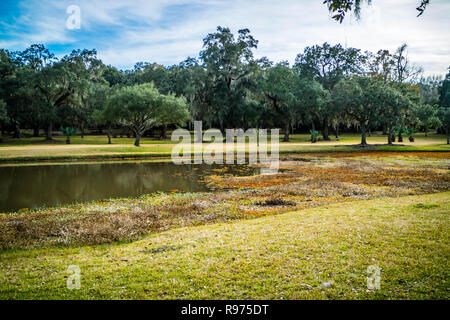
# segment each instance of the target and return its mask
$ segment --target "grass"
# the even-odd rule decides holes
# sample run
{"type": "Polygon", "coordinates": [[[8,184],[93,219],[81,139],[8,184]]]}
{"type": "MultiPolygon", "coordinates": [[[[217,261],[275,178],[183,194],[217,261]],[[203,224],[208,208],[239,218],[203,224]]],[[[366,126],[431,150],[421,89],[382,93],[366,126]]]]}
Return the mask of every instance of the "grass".
{"type": "Polygon", "coordinates": [[[290,153],[281,155],[280,171],[276,175],[234,176],[219,168],[221,174],[203,177],[212,189],[210,193],[144,195],[135,199],[114,199],[36,210],[24,210],[0,216],[0,299],[345,299],[449,299],[450,218],[450,158],[448,152],[404,152],[354,151],[348,152],[290,153]],[[381,290],[368,290],[367,285],[367,268],[374,265],[381,269],[381,290]],[[67,290],[68,268],[73,264],[81,269],[81,290],[67,290]]]}
{"type": "MultiPolygon", "coordinates": [[[[0,249],[36,248],[40,247],[86,245],[135,240],[151,232],[159,232],[182,226],[214,223],[242,219],[248,219],[339,202],[352,202],[357,200],[384,197],[395,197],[444,191],[450,188],[450,176],[448,172],[449,159],[447,153],[410,153],[398,155],[397,154],[365,153],[363,158],[360,153],[347,153],[310,155],[296,154],[285,155],[280,164],[280,172],[274,175],[236,176],[230,173],[227,167],[213,170],[203,178],[214,192],[209,193],[165,194],[144,195],[135,199],[113,199],[52,208],[34,209],[23,209],[15,213],[0,215],[0,249]]],[[[239,169],[245,171],[246,167],[239,169]]]]}
{"type": "Polygon", "coordinates": [[[430,195],[412,196],[389,199],[377,199],[353,202],[351,206],[341,203],[250,220],[241,220],[230,223],[180,228],[148,236],[137,242],[69,248],[53,248],[24,251],[5,251],[0,254],[0,299],[246,299],[449,299],[449,231],[450,192],[430,195]],[[381,268],[381,290],[367,290],[367,268],[372,265],[381,268]],[[69,290],[66,286],[69,265],[77,265],[81,272],[81,290],[69,290]],[[417,208],[418,203],[440,205],[427,208],[417,208]],[[332,283],[329,287],[323,283],[332,283]]]}
{"type": "MultiPolygon", "coordinates": [[[[133,146],[134,138],[121,138],[113,139],[113,144],[108,145],[105,136],[87,136],[83,139],[77,136],[72,138],[72,145],[65,145],[65,137],[55,137],[55,141],[51,143],[46,142],[41,138],[28,138],[18,139],[4,138],[4,142],[0,146],[0,162],[42,161],[47,160],[57,161],[70,160],[92,160],[97,159],[101,160],[152,157],[170,157],[171,151],[175,143],[170,141],[163,141],[146,138],[142,138],[142,146],[138,148],[133,146]]],[[[356,146],[360,140],[359,134],[343,134],[338,140],[324,141],[312,144],[308,140],[310,135],[304,134],[291,135],[290,143],[280,143],[280,153],[303,152],[347,152],[361,150],[361,148],[356,146]]],[[[407,138],[403,143],[392,146],[385,145],[386,137],[374,132],[368,139],[368,143],[373,145],[364,148],[364,150],[377,151],[450,151],[450,146],[446,144],[444,135],[430,134],[426,137],[422,134],[417,135],[416,142],[410,143],[407,138]]]]}

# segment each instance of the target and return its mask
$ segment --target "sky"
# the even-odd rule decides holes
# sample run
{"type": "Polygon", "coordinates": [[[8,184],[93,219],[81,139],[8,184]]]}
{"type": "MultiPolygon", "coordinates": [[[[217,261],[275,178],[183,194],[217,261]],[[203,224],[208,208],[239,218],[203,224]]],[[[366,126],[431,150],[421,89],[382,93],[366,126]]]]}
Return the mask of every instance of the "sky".
{"type": "Polygon", "coordinates": [[[432,0],[424,14],[418,18],[416,8],[420,0],[372,0],[372,5],[363,7],[360,22],[349,15],[341,25],[332,19],[323,0],[141,0],[134,1],[118,0],[33,0],[19,1],[1,0],[0,5],[0,47],[12,50],[22,50],[34,43],[42,43],[58,56],[70,53],[74,49],[97,49],[98,55],[105,64],[110,64],[120,69],[130,69],[139,61],[154,62],[166,65],[177,64],[189,56],[197,57],[202,48],[203,38],[209,33],[215,32],[217,26],[229,27],[233,32],[246,27],[259,42],[255,57],[259,58],[265,56],[275,62],[286,60],[293,63],[297,54],[302,52],[305,47],[326,42],[375,52],[382,48],[394,52],[403,42],[408,44],[408,57],[415,64],[424,68],[425,75],[446,74],[450,63],[450,0],[432,0]],[[74,5],[80,9],[79,29],[72,12],[69,7],[74,5]]]}

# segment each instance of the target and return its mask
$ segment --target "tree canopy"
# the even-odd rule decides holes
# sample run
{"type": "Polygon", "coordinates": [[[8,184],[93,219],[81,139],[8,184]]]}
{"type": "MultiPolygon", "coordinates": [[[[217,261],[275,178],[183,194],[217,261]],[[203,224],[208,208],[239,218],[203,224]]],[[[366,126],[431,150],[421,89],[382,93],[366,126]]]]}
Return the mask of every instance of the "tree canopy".
{"type": "Polygon", "coordinates": [[[293,67],[286,61],[275,63],[264,57],[257,59],[253,56],[259,44],[248,29],[241,29],[235,34],[228,28],[218,26],[217,31],[207,35],[203,41],[203,48],[197,57],[189,57],[178,64],[166,66],[153,62],[137,62],[132,70],[122,70],[102,64],[95,49],[75,50],[59,59],[41,44],[33,45],[23,51],[0,50],[0,96],[2,113],[1,122],[3,132],[11,132],[14,137],[19,138],[23,129],[32,129],[34,137],[39,135],[42,128],[50,140],[55,129],[69,127],[78,130],[83,138],[87,129],[106,130],[109,144],[117,133],[136,136],[135,144],[139,146],[141,137],[157,131],[159,139],[166,139],[169,128],[184,126],[192,130],[193,121],[204,121],[206,126],[221,128],[283,128],[285,141],[289,141],[291,133],[300,130],[311,133],[313,143],[321,132],[323,140],[330,140],[329,129],[333,128],[338,139],[340,130],[352,130],[361,132],[361,144],[366,144],[366,132],[383,129],[390,145],[397,134],[402,140],[402,133],[420,130],[445,129],[447,113],[450,104],[449,75],[443,81],[437,77],[420,78],[422,70],[407,58],[407,44],[402,44],[394,53],[382,48],[374,53],[327,43],[306,46],[297,56],[293,67]]]}

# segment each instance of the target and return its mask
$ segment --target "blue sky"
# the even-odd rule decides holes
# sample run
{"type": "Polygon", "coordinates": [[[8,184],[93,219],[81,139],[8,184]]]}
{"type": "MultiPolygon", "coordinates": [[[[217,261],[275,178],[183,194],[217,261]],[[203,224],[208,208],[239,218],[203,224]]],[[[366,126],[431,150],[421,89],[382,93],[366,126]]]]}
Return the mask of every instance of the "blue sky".
{"type": "Polygon", "coordinates": [[[342,25],[331,19],[322,0],[154,0],[147,1],[105,0],[40,0],[13,1],[1,0],[0,5],[0,48],[22,50],[33,43],[43,43],[59,56],[79,48],[97,49],[99,57],[106,63],[123,69],[130,68],[138,61],[156,62],[167,65],[179,63],[188,56],[197,56],[202,47],[202,39],[209,33],[214,32],[218,25],[230,27],[234,31],[248,27],[260,43],[255,55],[259,57],[265,56],[274,61],[288,60],[292,63],[297,55],[306,46],[328,42],[333,44],[337,43],[366,50],[376,51],[381,48],[393,51],[404,42],[409,44],[409,59],[416,64],[423,66],[426,74],[445,74],[450,62],[450,0],[433,0],[422,17],[416,18],[415,8],[420,0],[373,0],[373,5],[363,9],[362,21],[358,22],[350,16],[342,25]],[[66,21],[70,15],[65,12],[70,5],[78,5],[81,12],[81,29],[71,30],[66,27],[66,21]]]}

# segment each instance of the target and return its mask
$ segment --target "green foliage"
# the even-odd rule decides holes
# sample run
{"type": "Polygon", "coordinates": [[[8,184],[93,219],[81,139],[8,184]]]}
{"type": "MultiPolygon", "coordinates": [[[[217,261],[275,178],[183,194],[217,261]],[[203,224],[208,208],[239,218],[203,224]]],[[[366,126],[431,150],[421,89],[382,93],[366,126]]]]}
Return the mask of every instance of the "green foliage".
{"type": "Polygon", "coordinates": [[[437,115],[437,110],[436,106],[428,105],[430,104],[425,104],[423,105],[415,105],[413,108],[413,114],[417,117],[418,121],[418,126],[423,127],[426,134],[427,132],[428,134],[429,129],[434,128],[439,128],[442,124],[438,116],[437,115]]]}
{"type": "MultiPolygon", "coordinates": [[[[315,131],[318,124],[324,140],[329,140],[328,129],[331,124],[337,132],[341,125],[366,131],[386,126],[391,139],[395,132],[394,127],[399,126],[428,130],[442,126],[446,128],[446,108],[450,108],[449,75],[442,83],[438,77],[423,78],[416,83],[420,70],[406,58],[407,45],[400,46],[392,55],[388,50],[379,50],[376,54],[362,53],[359,49],[327,44],[308,46],[297,57],[293,68],[286,61],[274,64],[266,58],[255,59],[253,55],[259,43],[246,28],[234,34],[228,28],[218,27],[216,32],[207,35],[203,41],[203,48],[198,58],[188,58],[179,64],[167,67],[156,63],[138,62],[132,70],[123,71],[111,66],[106,66],[98,59],[96,50],[76,50],[59,59],[41,44],[35,44],[21,52],[0,51],[0,96],[7,114],[3,116],[2,128],[14,133],[14,137],[20,137],[21,129],[45,130],[47,138],[52,139],[52,127],[71,126],[80,129],[82,138],[85,129],[108,130],[109,138],[113,129],[132,131],[138,140],[151,127],[160,126],[165,134],[169,126],[186,126],[192,129],[193,120],[203,120],[208,127],[229,128],[284,128],[284,140],[288,142],[291,131],[307,127],[315,131]]],[[[327,1],[331,10],[337,10],[340,4],[352,11],[359,2],[327,1]]]]}
{"type": "Polygon", "coordinates": [[[61,130],[63,134],[67,137],[70,137],[76,134],[76,129],[75,129],[71,127],[61,127],[61,130]]]}
{"type": "Polygon", "coordinates": [[[384,102],[383,97],[385,93],[386,87],[384,83],[372,78],[359,76],[354,77],[341,80],[334,88],[332,92],[333,102],[342,106],[343,112],[347,115],[348,119],[356,121],[360,127],[362,133],[361,142],[362,146],[366,144],[366,129],[381,116],[382,112],[381,108],[384,102]]]}
{"type": "Polygon", "coordinates": [[[157,118],[158,124],[166,126],[168,125],[172,125],[184,126],[187,119],[189,119],[189,110],[187,105],[186,100],[183,96],[177,97],[173,94],[166,95],[161,95],[160,99],[161,99],[160,109],[158,112],[157,118]]]}
{"type": "Polygon", "coordinates": [[[437,116],[442,124],[447,135],[447,144],[450,144],[450,107],[440,107],[437,113],[437,116]]]}
{"type": "MultiPolygon", "coordinates": [[[[329,10],[332,15],[332,18],[340,23],[342,23],[346,15],[347,14],[353,11],[356,17],[359,21],[361,10],[361,5],[365,2],[370,5],[373,2],[370,0],[324,0],[322,4],[326,4],[329,10]]],[[[421,16],[430,2],[430,0],[420,0],[419,6],[415,9],[419,12],[417,17],[421,16]]]]}
{"type": "Polygon", "coordinates": [[[66,144],[70,144],[70,137],[76,134],[76,129],[75,129],[71,127],[61,127],[62,134],[63,133],[66,137],[66,144]]]}
{"type": "Polygon", "coordinates": [[[445,80],[443,81],[441,86],[439,90],[439,105],[444,108],[450,108],[450,68],[449,66],[449,71],[446,76],[445,80]]]}
{"type": "Polygon", "coordinates": [[[6,122],[8,118],[6,106],[6,103],[2,100],[0,98],[0,125],[6,122]]]}
{"type": "Polygon", "coordinates": [[[116,121],[129,128],[135,134],[136,138],[135,145],[139,146],[141,137],[145,131],[153,126],[161,124],[165,125],[172,124],[183,124],[188,117],[188,111],[185,99],[176,97],[172,94],[168,95],[161,95],[151,82],[150,83],[120,87],[115,89],[108,98],[106,107],[100,117],[109,121],[116,121]]]}
{"type": "Polygon", "coordinates": [[[406,134],[407,134],[410,141],[410,142],[414,142],[415,140],[414,136],[417,132],[417,129],[416,129],[412,127],[408,128],[406,128],[405,133],[406,134]]]}
{"type": "Polygon", "coordinates": [[[257,48],[258,42],[250,33],[248,29],[239,30],[237,40],[229,29],[218,26],[216,33],[208,34],[203,41],[203,49],[200,53],[200,58],[203,62],[204,66],[208,71],[205,86],[208,104],[211,105],[221,129],[225,127],[230,128],[242,125],[243,119],[249,105],[248,95],[251,89],[256,86],[255,80],[252,76],[256,71],[258,66],[253,57],[253,50],[257,48]]]}
{"type": "MultiPolygon", "coordinates": [[[[346,14],[353,11],[358,20],[360,17],[361,5],[365,0],[326,0],[322,3],[327,4],[329,11],[333,14],[332,18],[340,23],[344,20],[346,14]]],[[[372,0],[366,0],[367,3],[370,4],[372,0]]]]}
{"type": "Polygon", "coordinates": [[[442,107],[438,109],[437,115],[441,122],[443,126],[448,127],[450,127],[450,108],[448,108],[442,107]]]}
{"type": "Polygon", "coordinates": [[[303,53],[297,55],[295,62],[294,69],[298,72],[301,77],[318,81],[326,89],[332,89],[337,82],[344,77],[353,74],[360,74],[363,70],[363,64],[365,60],[365,56],[361,54],[359,49],[351,48],[345,48],[338,44],[333,46],[325,42],[322,46],[317,45],[305,48],[303,53]]]}
{"type": "Polygon", "coordinates": [[[311,142],[314,143],[318,141],[319,136],[319,132],[314,130],[310,130],[311,138],[311,142]]]}
{"type": "Polygon", "coordinates": [[[151,82],[150,84],[145,84],[121,87],[117,88],[108,98],[105,110],[105,117],[109,117],[110,120],[117,119],[121,124],[130,128],[136,137],[135,145],[139,146],[140,138],[145,131],[157,123],[157,115],[160,105],[160,97],[158,91],[151,82]]]}

